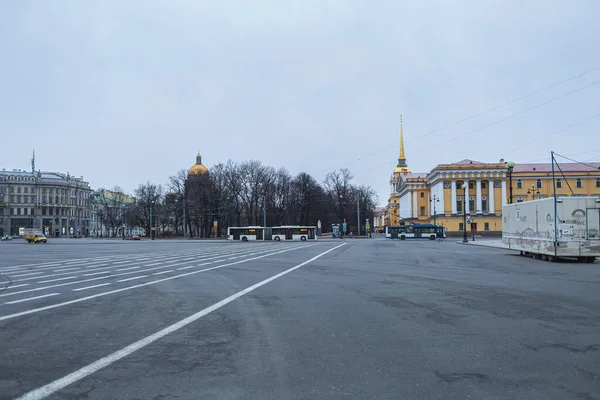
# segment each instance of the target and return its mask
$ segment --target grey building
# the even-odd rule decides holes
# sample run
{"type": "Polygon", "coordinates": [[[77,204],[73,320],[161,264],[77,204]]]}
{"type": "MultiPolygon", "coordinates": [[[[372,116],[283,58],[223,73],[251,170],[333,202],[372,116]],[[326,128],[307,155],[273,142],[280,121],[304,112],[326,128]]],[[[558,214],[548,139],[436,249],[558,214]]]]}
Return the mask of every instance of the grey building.
{"type": "Polygon", "coordinates": [[[67,174],[54,172],[30,171],[15,169],[9,171],[3,169],[0,173],[0,235],[19,236],[24,228],[37,228],[41,230],[48,236],[56,237],[61,236],[88,236],[90,232],[91,205],[90,196],[92,192],[88,182],[83,181],[83,177],[76,178],[67,174]]]}

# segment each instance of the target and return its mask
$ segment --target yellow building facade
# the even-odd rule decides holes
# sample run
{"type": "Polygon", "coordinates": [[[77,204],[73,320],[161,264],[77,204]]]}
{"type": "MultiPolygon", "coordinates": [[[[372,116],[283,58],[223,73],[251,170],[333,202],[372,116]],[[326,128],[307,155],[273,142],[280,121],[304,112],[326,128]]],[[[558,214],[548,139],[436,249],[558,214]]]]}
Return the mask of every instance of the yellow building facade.
{"type": "MultiPolygon", "coordinates": [[[[448,233],[458,233],[463,231],[465,212],[469,223],[467,229],[472,229],[481,234],[500,234],[502,229],[501,215],[503,206],[511,202],[518,202],[554,196],[551,163],[533,164],[516,164],[509,170],[509,164],[502,159],[494,163],[486,163],[467,159],[449,164],[439,164],[427,173],[413,173],[407,164],[404,152],[403,134],[401,125],[400,142],[400,155],[397,166],[390,179],[390,194],[387,205],[382,209],[379,217],[385,226],[396,226],[408,223],[434,223],[445,226],[448,233]]],[[[555,167],[556,196],[600,196],[600,163],[565,163],[559,165],[562,172],[555,167]]]]}

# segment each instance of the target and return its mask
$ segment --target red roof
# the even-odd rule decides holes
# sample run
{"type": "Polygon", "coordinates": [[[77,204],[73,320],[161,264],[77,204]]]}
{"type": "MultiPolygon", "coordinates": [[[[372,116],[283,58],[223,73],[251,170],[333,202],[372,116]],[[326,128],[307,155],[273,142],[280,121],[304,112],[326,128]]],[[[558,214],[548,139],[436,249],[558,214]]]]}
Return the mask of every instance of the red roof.
{"type": "MultiPolygon", "coordinates": [[[[558,164],[563,172],[600,172],[600,163],[562,163],[558,164]]],[[[516,163],[513,171],[516,173],[523,172],[552,172],[552,163],[528,163],[522,164],[516,163]]],[[[555,166],[556,173],[559,173],[559,169],[555,166]]]]}

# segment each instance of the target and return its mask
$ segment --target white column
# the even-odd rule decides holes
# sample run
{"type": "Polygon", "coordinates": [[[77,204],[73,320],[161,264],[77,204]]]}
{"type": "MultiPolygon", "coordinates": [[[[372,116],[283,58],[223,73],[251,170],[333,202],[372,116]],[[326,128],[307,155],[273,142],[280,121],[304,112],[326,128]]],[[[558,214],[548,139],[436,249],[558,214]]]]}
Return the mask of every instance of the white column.
{"type": "Polygon", "coordinates": [[[418,199],[417,190],[413,190],[413,206],[412,213],[414,218],[418,217],[419,213],[418,206],[418,199]]]}
{"type": "Polygon", "coordinates": [[[456,185],[456,181],[452,179],[451,184],[451,211],[453,215],[458,213],[457,212],[457,196],[456,189],[457,191],[456,185]]]}
{"type": "Polygon", "coordinates": [[[504,180],[502,180],[501,184],[502,202],[502,206],[504,207],[507,203],[507,194],[506,181],[504,180]]]}
{"type": "Polygon", "coordinates": [[[469,182],[466,178],[465,181],[464,181],[467,186],[466,191],[464,191],[465,195],[463,201],[464,199],[464,209],[467,214],[470,214],[471,210],[470,211],[469,194],[469,182]]]}
{"type": "Polygon", "coordinates": [[[494,181],[489,179],[488,184],[488,193],[489,191],[488,200],[488,209],[489,213],[495,213],[495,204],[494,191],[495,193],[494,185],[494,181]]]}
{"type": "Polygon", "coordinates": [[[481,180],[478,179],[476,182],[476,213],[481,215],[482,211],[482,197],[481,180]]]}
{"type": "Polygon", "coordinates": [[[438,194],[439,202],[436,206],[436,211],[439,216],[441,214],[443,217],[445,214],[445,202],[444,191],[445,193],[444,187],[444,183],[442,180],[439,184],[438,189],[438,194]]]}

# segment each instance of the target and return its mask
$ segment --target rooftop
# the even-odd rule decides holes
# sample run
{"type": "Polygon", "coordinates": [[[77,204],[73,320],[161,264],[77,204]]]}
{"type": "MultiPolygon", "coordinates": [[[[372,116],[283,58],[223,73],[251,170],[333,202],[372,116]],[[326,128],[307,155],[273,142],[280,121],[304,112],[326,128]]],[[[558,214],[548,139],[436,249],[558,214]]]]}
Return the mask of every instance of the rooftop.
{"type": "MultiPolygon", "coordinates": [[[[564,172],[600,172],[600,163],[559,163],[560,170],[564,172]]],[[[552,172],[552,163],[526,163],[522,164],[516,163],[513,172],[517,173],[522,172],[552,172]]],[[[555,171],[559,174],[559,169],[555,166],[555,171]]]]}
{"type": "MultiPolygon", "coordinates": [[[[0,176],[7,176],[30,177],[34,177],[38,174],[30,171],[18,169],[9,170],[3,169],[0,172],[0,176]]],[[[58,172],[40,171],[41,178],[46,179],[56,179],[67,180],[67,174],[60,173],[58,172]]],[[[72,180],[83,181],[83,176],[80,177],[70,176],[68,177],[72,180]]]]}

